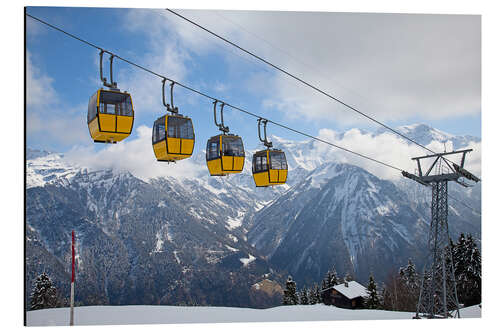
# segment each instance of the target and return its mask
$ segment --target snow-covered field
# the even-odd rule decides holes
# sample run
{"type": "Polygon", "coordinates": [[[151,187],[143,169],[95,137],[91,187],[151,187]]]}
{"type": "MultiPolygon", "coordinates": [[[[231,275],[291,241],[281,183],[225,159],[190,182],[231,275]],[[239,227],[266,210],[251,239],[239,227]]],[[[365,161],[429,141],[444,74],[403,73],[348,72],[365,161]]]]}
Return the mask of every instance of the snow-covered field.
{"type": "MultiPolygon", "coordinates": [[[[282,306],[263,310],[259,309],[220,307],[191,307],[169,306],[91,306],[75,308],[75,325],[110,325],[133,324],[170,324],[193,323],[219,323],[242,322],[272,322],[295,321],[362,320],[411,319],[414,313],[376,310],[349,310],[319,304],[314,305],[282,306]]],[[[31,311],[27,312],[27,326],[36,326],[69,325],[69,308],[59,308],[31,311]]],[[[481,318],[481,310],[478,305],[461,309],[461,318],[481,318]]]]}

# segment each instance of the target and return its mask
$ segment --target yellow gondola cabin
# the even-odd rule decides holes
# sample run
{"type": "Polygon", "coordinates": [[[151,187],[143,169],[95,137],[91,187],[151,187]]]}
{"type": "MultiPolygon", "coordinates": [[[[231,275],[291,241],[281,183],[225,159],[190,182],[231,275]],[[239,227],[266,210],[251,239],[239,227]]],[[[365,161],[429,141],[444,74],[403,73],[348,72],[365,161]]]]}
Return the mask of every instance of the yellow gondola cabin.
{"type": "Polygon", "coordinates": [[[158,161],[174,162],[180,160],[190,157],[193,152],[195,137],[191,118],[180,115],[166,115],[157,119],[154,124],[153,129],[152,142],[154,153],[158,161]]]}
{"type": "Polygon", "coordinates": [[[229,134],[220,134],[209,139],[207,143],[206,156],[207,166],[211,176],[223,176],[229,174],[239,173],[243,170],[245,157],[245,153],[242,140],[240,136],[229,134]]]}
{"type": "Polygon", "coordinates": [[[129,93],[111,90],[100,89],[89,99],[88,110],[88,124],[89,132],[94,142],[109,143],[116,143],[128,137],[131,133],[133,127],[134,117],[134,111],[131,97],[129,93]]]}
{"type": "Polygon", "coordinates": [[[282,150],[274,149],[268,149],[256,152],[253,156],[253,162],[252,169],[254,181],[257,187],[263,187],[286,184],[288,168],[285,154],[282,150]]]}

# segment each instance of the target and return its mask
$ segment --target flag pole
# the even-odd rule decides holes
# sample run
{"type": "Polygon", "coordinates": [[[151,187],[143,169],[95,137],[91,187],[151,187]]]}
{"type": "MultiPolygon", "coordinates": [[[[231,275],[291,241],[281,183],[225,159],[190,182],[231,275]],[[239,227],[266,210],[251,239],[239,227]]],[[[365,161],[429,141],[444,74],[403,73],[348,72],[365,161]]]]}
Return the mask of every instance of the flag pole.
{"type": "Polygon", "coordinates": [[[72,248],[71,246],[72,252],[72,269],[71,284],[70,305],[70,326],[74,326],[74,291],[75,271],[75,247],[74,249],[75,238],[74,229],[72,232],[72,248]]]}

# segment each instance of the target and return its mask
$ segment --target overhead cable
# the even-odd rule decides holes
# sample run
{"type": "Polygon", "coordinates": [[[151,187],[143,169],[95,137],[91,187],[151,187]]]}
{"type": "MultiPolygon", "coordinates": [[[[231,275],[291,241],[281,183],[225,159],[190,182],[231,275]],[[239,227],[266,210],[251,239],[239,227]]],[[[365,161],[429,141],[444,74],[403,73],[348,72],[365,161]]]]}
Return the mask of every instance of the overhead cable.
{"type": "MultiPolygon", "coordinates": [[[[218,98],[209,95],[196,89],[184,84],[167,77],[147,68],[98,46],[82,38],[68,32],[41,19],[26,13],[27,16],[41,23],[66,35],[87,45],[110,54],[114,56],[114,57],[151,74],[176,84],[190,91],[215,101],[223,102],[227,106],[233,109],[244,113],[259,119],[266,119],[270,123],[301,135],[334,147],[382,165],[402,172],[405,170],[390,164],[365,155],[335,144],[320,138],[271,120],[224,101],[218,98]]],[[[477,214],[481,215],[469,206],[454,197],[450,196],[453,199],[469,208],[477,214]]]]}
{"type": "MultiPolygon", "coordinates": [[[[423,145],[406,135],[394,129],[371,116],[363,112],[351,105],[330,94],[310,83],[302,79],[279,66],[274,64],[258,55],[225,38],[196,22],[186,17],[171,9],[166,8],[167,11],[214,36],[231,45],[245,53],[261,61],[288,76],[294,79],[329,98],[339,103],[349,109],[374,122],[399,136],[409,141],[435,155],[437,153],[423,145]]],[[[451,161],[445,158],[446,160],[451,161]]]]}
{"type": "Polygon", "coordinates": [[[224,102],[226,106],[259,119],[266,119],[270,123],[301,135],[329,145],[342,150],[385,166],[399,171],[403,171],[403,169],[360,153],[354,151],[309,134],[272,120],[266,118],[229,103],[220,99],[209,95],[196,89],[167,77],[134,62],[120,56],[82,38],[68,32],[32,15],[26,13],[26,15],[60,32],[85,44],[97,49],[113,55],[114,57],[151,74],[176,84],[190,91],[205,97],[214,101],[224,102]]]}

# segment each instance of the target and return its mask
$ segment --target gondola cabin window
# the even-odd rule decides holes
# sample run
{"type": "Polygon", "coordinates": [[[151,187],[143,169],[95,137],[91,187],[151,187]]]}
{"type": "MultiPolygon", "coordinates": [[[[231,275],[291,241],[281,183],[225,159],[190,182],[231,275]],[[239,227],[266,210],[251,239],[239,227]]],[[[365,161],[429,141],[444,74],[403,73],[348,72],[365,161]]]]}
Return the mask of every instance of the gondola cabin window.
{"type": "Polygon", "coordinates": [[[218,140],[216,141],[209,141],[207,144],[207,160],[217,159],[219,156],[219,144],[218,140]]]}
{"type": "Polygon", "coordinates": [[[166,118],[162,117],[155,122],[154,128],[153,139],[153,143],[155,143],[161,141],[165,139],[165,119],[166,118]]]}
{"type": "Polygon", "coordinates": [[[173,138],[194,139],[194,133],[192,125],[191,119],[187,118],[183,118],[170,116],[167,123],[168,129],[168,138],[173,138]]]}
{"type": "Polygon", "coordinates": [[[100,101],[99,106],[99,112],[105,114],[112,114],[122,116],[133,116],[132,103],[131,105],[130,95],[126,94],[117,93],[109,91],[101,91],[100,101]]]}
{"type": "Polygon", "coordinates": [[[287,168],[287,164],[285,154],[282,152],[270,152],[271,169],[278,170],[286,170],[287,168]]]}
{"type": "Polygon", "coordinates": [[[88,123],[90,123],[97,115],[97,95],[98,91],[91,96],[91,97],[89,101],[88,108],[88,123]]]}
{"type": "Polygon", "coordinates": [[[266,171],[268,170],[267,163],[267,158],[264,154],[263,156],[255,156],[253,167],[254,168],[254,172],[261,172],[266,171]]]}
{"type": "Polygon", "coordinates": [[[222,143],[223,145],[222,149],[224,157],[225,156],[230,156],[241,157],[245,156],[243,145],[243,143],[240,137],[223,137],[222,143]]]}

